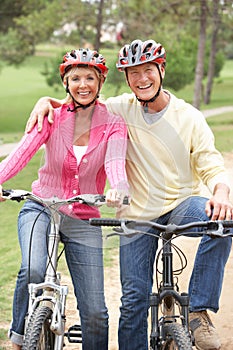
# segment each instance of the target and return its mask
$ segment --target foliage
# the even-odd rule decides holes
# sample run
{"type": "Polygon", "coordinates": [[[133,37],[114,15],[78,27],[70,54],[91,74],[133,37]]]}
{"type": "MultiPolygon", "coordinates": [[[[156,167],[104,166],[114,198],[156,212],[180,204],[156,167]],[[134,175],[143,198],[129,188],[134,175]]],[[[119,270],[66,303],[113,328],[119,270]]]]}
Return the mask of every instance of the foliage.
{"type": "Polygon", "coordinates": [[[41,73],[41,74],[45,76],[46,81],[49,86],[53,87],[55,91],[57,91],[61,89],[62,87],[64,90],[59,72],[59,66],[62,62],[63,55],[67,52],[63,51],[53,59],[49,59],[51,60],[44,63],[44,67],[41,73]]]}
{"type": "MultiPolygon", "coordinates": [[[[192,54],[197,51],[197,41],[195,38],[185,35],[180,37],[180,39],[171,43],[168,42],[166,49],[167,55],[167,62],[166,73],[165,77],[164,86],[171,88],[177,91],[183,88],[194,80],[196,61],[196,56],[192,54]]],[[[220,50],[216,55],[215,73],[214,76],[218,77],[223,67],[225,60],[223,53],[220,50]]],[[[210,44],[208,43],[206,48],[206,52],[204,64],[204,79],[207,75],[208,69],[208,62],[210,50],[210,44]]]]}
{"type": "MultiPolygon", "coordinates": [[[[161,42],[172,55],[172,59],[169,61],[165,81],[166,87],[172,87],[176,92],[193,80],[197,63],[197,46],[200,18],[200,0],[181,0],[177,1],[171,0],[147,0],[143,1],[139,0],[113,0],[109,1],[99,0],[68,0],[64,2],[64,0],[27,0],[23,1],[3,0],[3,12],[6,16],[5,27],[0,24],[0,32],[4,32],[4,36],[0,36],[0,60],[4,61],[3,68],[6,63],[19,65],[27,57],[34,54],[36,45],[45,41],[50,41],[58,44],[65,43],[77,47],[93,47],[97,48],[112,47],[126,43],[138,38],[144,40],[151,38],[161,42]],[[119,22],[123,22],[123,39],[116,44],[116,27],[119,22]],[[107,41],[99,46],[99,35],[102,24],[102,34],[107,41]],[[13,15],[10,19],[7,2],[12,5],[13,15]],[[194,46],[190,47],[190,35],[194,46]],[[109,39],[105,34],[111,35],[109,39]]],[[[224,53],[231,58],[232,26],[232,18],[233,10],[230,0],[226,0],[219,3],[221,24],[216,45],[218,52],[224,53]]],[[[206,0],[207,10],[207,42],[205,56],[208,61],[210,53],[208,50],[214,16],[212,1],[206,0]]],[[[57,79],[52,74],[53,69],[49,68],[48,62],[44,72],[49,85],[58,88],[57,79]]],[[[123,78],[114,70],[111,74],[116,82],[115,89],[115,94],[121,89],[120,82],[123,78]]],[[[217,76],[222,66],[220,55],[215,66],[215,76],[217,76]]],[[[212,73],[207,86],[210,97],[212,86],[212,73]]],[[[206,60],[205,65],[205,71],[207,71],[207,65],[206,60]]],[[[199,78],[201,85],[203,76],[199,78]]]]}
{"type": "Polygon", "coordinates": [[[4,35],[0,36],[0,56],[2,61],[17,65],[24,61],[29,56],[33,55],[35,51],[35,44],[39,42],[42,38],[37,36],[38,30],[33,32],[32,28],[37,28],[42,27],[42,31],[44,35],[43,38],[49,38],[44,33],[48,33],[46,29],[47,27],[47,23],[42,23],[40,15],[46,6],[49,6],[51,1],[41,0],[27,0],[26,2],[21,0],[16,2],[10,0],[11,5],[8,0],[3,0],[4,6],[2,9],[5,20],[5,28],[0,27],[0,32],[4,32],[4,35]],[[15,11],[13,11],[13,16],[9,13],[10,4],[15,11]]]}
{"type": "Polygon", "coordinates": [[[119,72],[116,67],[117,58],[116,54],[112,59],[108,61],[108,66],[109,70],[108,74],[107,79],[108,84],[112,85],[114,89],[114,96],[118,95],[122,86],[122,85],[126,84],[125,81],[125,75],[123,72],[119,72]]]}

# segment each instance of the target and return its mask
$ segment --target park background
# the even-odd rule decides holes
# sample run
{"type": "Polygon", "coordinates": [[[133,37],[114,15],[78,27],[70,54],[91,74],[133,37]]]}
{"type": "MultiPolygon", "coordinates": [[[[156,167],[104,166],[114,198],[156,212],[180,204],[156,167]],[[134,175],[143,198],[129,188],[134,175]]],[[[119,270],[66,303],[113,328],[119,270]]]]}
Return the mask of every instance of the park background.
{"type": "MultiPolygon", "coordinates": [[[[129,91],[124,81],[124,74],[119,73],[115,67],[117,52],[122,45],[137,38],[143,40],[151,38],[163,44],[167,52],[167,66],[164,87],[202,110],[228,106],[233,106],[233,29],[232,24],[233,14],[232,1],[194,1],[190,0],[166,1],[142,1],[131,0],[125,1],[58,1],[28,0],[20,1],[2,0],[0,7],[0,83],[1,87],[0,102],[0,149],[2,144],[18,142],[23,134],[26,122],[35,103],[39,97],[47,95],[63,98],[65,93],[61,85],[58,68],[62,55],[73,48],[88,47],[99,49],[107,60],[110,72],[102,91],[103,98],[129,91]]],[[[0,231],[0,312],[1,316],[0,327],[0,350],[6,349],[7,330],[11,319],[11,304],[15,280],[20,261],[20,254],[17,238],[16,220],[21,204],[7,202],[0,205],[1,226],[0,231]]],[[[233,150],[233,112],[224,112],[206,120],[216,136],[216,145],[231,166],[233,150]]],[[[21,173],[4,185],[6,187],[29,189],[32,181],[36,178],[38,168],[42,161],[44,151],[40,151],[21,173]]],[[[105,256],[105,268],[113,268],[117,255],[117,239],[106,243],[105,256]]],[[[104,215],[114,215],[114,212],[103,208],[104,215]]],[[[65,262],[61,261],[61,269],[66,273],[65,262]]]]}

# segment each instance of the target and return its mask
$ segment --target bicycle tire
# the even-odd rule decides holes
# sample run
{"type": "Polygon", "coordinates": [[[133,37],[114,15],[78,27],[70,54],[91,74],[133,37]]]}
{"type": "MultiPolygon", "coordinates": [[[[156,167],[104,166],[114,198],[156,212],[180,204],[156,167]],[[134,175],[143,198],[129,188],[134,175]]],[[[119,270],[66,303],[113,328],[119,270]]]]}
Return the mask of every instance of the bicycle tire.
{"type": "Polygon", "coordinates": [[[45,306],[40,306],[36,308],[30,319],[28,326],[26,330],[24,341],[22,348],[22,350],[53,350],[54,348],[55,335],[50,329],[51,318],[52,314],[52,310],[45,306]]]}
{"type": "Polygon", "coordinates": [[[164,342],[161,349],[164,350],[192,350],[192,344],[191,339],[187,330],[181,324],[177,323],[166,323],[168,324],[164,324],[165,344],[164,342]]]}

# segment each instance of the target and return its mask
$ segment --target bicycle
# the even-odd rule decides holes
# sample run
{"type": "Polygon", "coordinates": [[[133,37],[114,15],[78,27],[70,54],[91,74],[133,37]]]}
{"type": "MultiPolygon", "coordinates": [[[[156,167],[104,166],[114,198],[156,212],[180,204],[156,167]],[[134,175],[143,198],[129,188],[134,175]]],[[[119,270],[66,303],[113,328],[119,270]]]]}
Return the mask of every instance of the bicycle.
{"type": "Polygon", "coordinates": [[[171,223],[167,225],[162,225],[151,221],[135,220],[93,218],[89,220],[90,224],[96,226],[108,226],[115,227],[113,233],[107,236],[118,235],[123,235],[131,237],[137,234],[144,234],[151,235],[162,240],[162,247],[158,254],[156,259],[157,283],[157,292],[150,293],[150,313],[151,317],[150,338],[150,350],[192,350],[195,343],[192,335],[189,330],[189,294],[184,292],[180,293],[179,288],[177,275],[181,274],[187,265],[187,260],[184,253],[172,242],[175,237],[187,235],[190,236],[194,235],[199,237],[206,234],[214,238],[221,238],[229,236],[233,236],[227,229],[233,228],[233,221],[203,221],[193,222],[182,225],[178,225],[171,223]],[[174,249],[177,253],[181,261],[181,268],[175,271],[173,268],[173,253],[174,249]],[[139,226],[158,230],[159,234],[139,230],[139,226]],[[162,261],[162,272],[159,271],[158,265],[160,256],[162,261]],[[202,228],[202,232],[189,232],[194,228],[202,228]],[[159,285],[158,281],[158,272],[163,276],[159,285]],[[186,260],[183,262],[182,257],[186,260]]]}
{"type": "MultiPolygon", "coordinates": [[[[57,270],[59,255],[58,257],[60,236],[59,231],[60,218],[59,209],[61,206],[77,202],[83,204],[94,206],[102,206],[105,202],[105,195],[98,195],[86,194],[80,195],[64,200],[60,200],[57,198],[43,199],[27,191],[21,190],[3,190],[3,198],[18,201],[18,202],[29,199],[37,202],[41,204],[50,211],[51,217],[51,224],[48,242],[48,253],[46,274],[43,282],[38,284],[30,283],[28,287],[29,293],[29,297],[28,314],[25,321],[25,335],[22,350],[61,350],[64,346],[64,337],[66,337],[70,343],[82,343],[82,333],[80,325],[71,326],[66,333],[65,331],[66,314],[65,316],[66,300],[68,293],[68,287],[61,284],[61,275],[57,270]],[[41,292],[40,296],[37,292],[41,292]]],[[[128,200],[125,196],[123,203],[128,205],[128,200]]]]}

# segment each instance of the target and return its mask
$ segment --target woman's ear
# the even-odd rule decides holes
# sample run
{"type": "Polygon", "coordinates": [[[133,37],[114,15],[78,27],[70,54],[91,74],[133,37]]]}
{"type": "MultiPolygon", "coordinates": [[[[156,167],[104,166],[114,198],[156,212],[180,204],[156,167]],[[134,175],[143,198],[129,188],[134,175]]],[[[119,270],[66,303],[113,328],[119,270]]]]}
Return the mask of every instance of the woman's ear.
{"type": "Polygon", "coordinates": [[[67,77],[63,79],[63,86],[65,89],[67,93],[69,93],[68,84],[68,77],[67,77]]]}
{"type": "Polygon", "coordinates": [[[102,74],[100,77],[100,89],[101,89],[105,81],[105,78],[102,74]]]}

